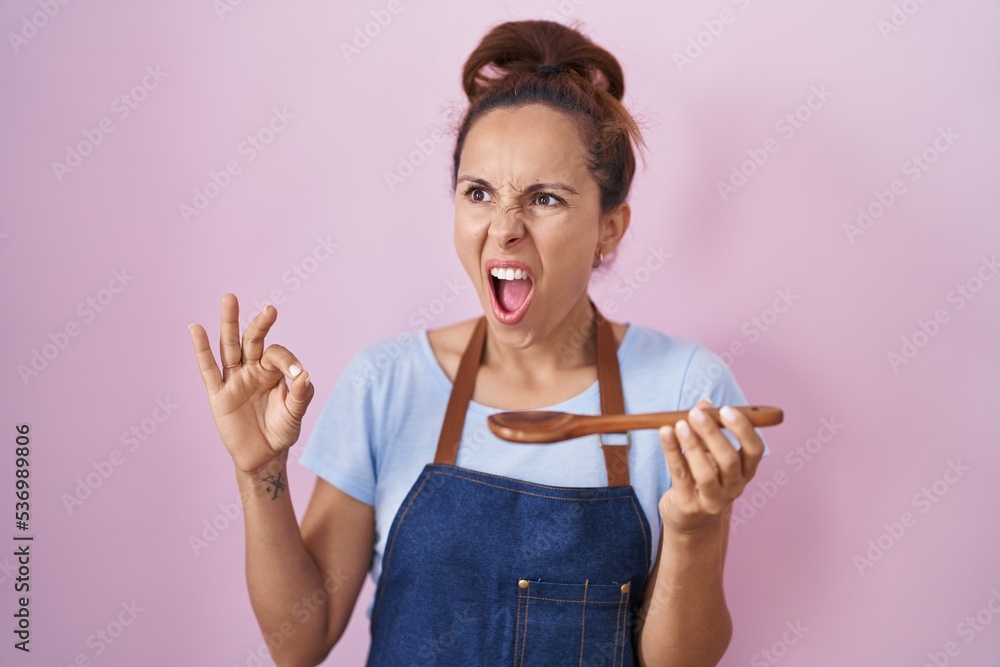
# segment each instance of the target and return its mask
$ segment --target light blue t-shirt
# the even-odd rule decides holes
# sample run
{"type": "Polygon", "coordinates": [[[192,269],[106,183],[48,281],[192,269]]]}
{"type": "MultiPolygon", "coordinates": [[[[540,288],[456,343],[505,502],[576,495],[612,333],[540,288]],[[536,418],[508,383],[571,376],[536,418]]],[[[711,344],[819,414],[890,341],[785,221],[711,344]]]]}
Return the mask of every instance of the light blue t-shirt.
{"type": "MultiPolygon", "coordinates": [[[[433,353],[425,328],[376,341],[355,354],[332,389],[298,461],[320,477],[355,498],[375,507],[376,531],[371,576],[378,583],[388,531],[402,501],[426,464],[433,460],[452,384],[433,353]]],[[[714,407],[749,404],[729,369],[718,355],[696,342],[667,335],[647,327],[629,323],[618,351],[626,413],[689,410],[702,396],[709,396],[714,407]]],[[[487,428],[486,417],[502,410],[471,401],[469,406],[456,461],[456,466],[547,485],[573,487],[600,487],[608,485],[605,461],[596,434],[552,444],[516,444],[498,438],[487,428]]],[[[658,502],[671,483],[656,429],[631,431],[632,446],[629,452],[630,480],[652,529],[650,564],[654,563],[661,529],[658,502]]],[[[596,380],[588,389],[564,402],[536,408],[582,414],[600,414],[599,386],[596,380]]],[[[737,449],[739,440],[726,429],[722,431],[737,449]]],[[[622,436],[609,434],[606,441],[617,444],[622,436]]]]}

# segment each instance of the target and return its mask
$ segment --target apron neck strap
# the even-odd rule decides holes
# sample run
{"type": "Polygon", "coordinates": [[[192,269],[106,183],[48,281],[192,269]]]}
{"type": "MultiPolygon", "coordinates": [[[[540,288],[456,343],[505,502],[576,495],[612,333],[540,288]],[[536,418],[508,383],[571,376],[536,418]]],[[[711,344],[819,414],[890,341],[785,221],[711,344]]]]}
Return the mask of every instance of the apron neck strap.
{"type": "MultiPolygon", "coordinates": [[[[476,377],[485,349],[487,323],[484,315],[479,320],[462,355],[447,407],[434,461],[435,464],[454,465],[464,426],[467,409],[472,397],[476,377]]],[[[624,403],[617,348],[610,322],[601,314],[590,299],[595,316],[596,328],[596,347],[598,378],[602,414],[624,414],[624,403]]],[[[628,486],[630,482],[628,464],[628,445],[611,445],[602,443],[609,486],[628,486]]]]}

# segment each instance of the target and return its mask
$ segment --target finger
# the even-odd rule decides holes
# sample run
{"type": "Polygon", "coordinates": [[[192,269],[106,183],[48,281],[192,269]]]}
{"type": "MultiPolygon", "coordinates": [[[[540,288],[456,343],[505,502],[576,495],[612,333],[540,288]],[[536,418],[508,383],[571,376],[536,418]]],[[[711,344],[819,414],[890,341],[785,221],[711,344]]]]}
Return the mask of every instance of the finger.
{"type": "Polygon", "coordinates": [[[311,382],[311,377],[309,371],[302,371],[291,383],[290,389],[285,398],[285,405],[289,412],[295,419],[300,420],[303,418],[304,414],[315,393],[314,385],[311,382]]]}
{"type": "Polygon", "coordinates": [[[726,429],[730,430],[738,438],[741,447],[739,451],[742,463],[742,475],[746,481],[751,479],[754,475],[763,455],[764,447],[763,442],[748,417],[740,411],[724,406],[719,412],[726,429]]]}
{"type": "Polygon", "coordinates": [[[672,485],[679,492],[686,496],[691,496],[695,494],[694,482],[689,468],[672,427],[664,426],[659,429],[660,439],[672,485]]]}
{"type": "Polygon", "coordinates": [[[211,349],[206,331],[200,324],[191,324],[188,329],[196,355],[198,366],[205,385],[210,395],[219,391],[222,387],[222,376],[211,349]]]}
{"type": "Polygon", "coordinates": [[[690,418],[689,422],[693,429],[701,438],[717,467],[721,484],[725,487],[733,487],[736,495],[742,490],[743,468],[741,456],[734,446],[725,436],[715,418],[708,412],[696,406],[689,412],[690,418]]]}
{"type": "Polygon", "coordinates": [[[684,450],[687,461],[699,495],[707,501],[710,506],[718,506],[721,502],[721,484],[716,466],[710,454],[698,435],[691,429],[686,420],[680,420],[674,425],[681,446],[684,450]]]}
{"type": "Polygon", "coordinates": [[[252,320],[243,333],[242,358],[244,362],[260,360],[263,354],[265,337],[276,319],[277,313],[276,308],[269,304],[252,320]]]}
{"type": "Polygon", "coordinates": [[[281,345],[277,344],[271,344],[264,351],[260,361],[261,367],[270,372],[279,372],[290,380],[293,380],[303,373],[302,365],[299,361],[288,349],[281,345]]]}
{"type": "Polygon", "coordinates": [[[223,295],[221,305],[220,332],[220,353],[223,378],[226,378],[233,368],[225,368],[241,364],[241,354],[238,317],[238,300],[234,294],[228,293],[223,295]]]}

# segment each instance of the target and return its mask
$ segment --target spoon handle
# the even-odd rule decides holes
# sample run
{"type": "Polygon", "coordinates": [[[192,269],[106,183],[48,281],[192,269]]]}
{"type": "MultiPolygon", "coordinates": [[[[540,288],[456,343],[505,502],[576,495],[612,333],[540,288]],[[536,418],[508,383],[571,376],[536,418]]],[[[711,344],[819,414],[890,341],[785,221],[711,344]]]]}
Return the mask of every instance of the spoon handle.
{"type": "MultiPolygon", "coordinates": [[[[577,437],[599,433],[613,433],[641,429],[655,429],[665,425],[672,425],[689,416],[689,411],[670,411],[651,413],[614,415],[579,415],[570,428],[571,437],[577,437]]],[[[746,416],[755,427],[762,427],[780,424],[783,420],[783,412],[779,407],[760,405],[731,406],[746,416]]],[[[704,412],[716,421],[718,425],[723,425],[718,407],[704,407],[704,412]]]]}

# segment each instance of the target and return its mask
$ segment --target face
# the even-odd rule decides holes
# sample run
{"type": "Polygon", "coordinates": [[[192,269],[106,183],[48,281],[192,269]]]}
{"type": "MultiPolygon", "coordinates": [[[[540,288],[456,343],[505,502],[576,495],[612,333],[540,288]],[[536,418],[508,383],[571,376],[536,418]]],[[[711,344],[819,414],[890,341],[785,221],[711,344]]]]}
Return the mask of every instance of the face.
{"type": "Polygon", "coordinates": [[[510,346],[523,347],[552,333],[573,312],[585,312],[589,279],[596,252],[609,253],[627,226],[627,203],[605,216],[601,216],[599,186],[587,170],[585,151],[575,126],[565,115],[539,104],[515,109],[494,109],[478,119],[468,131],[460,158],[455,196],[455,242],[457,253],[478,294],[493,333],[510,346]],[[503,280],[490,275],[502,270],[503,280]]]}

